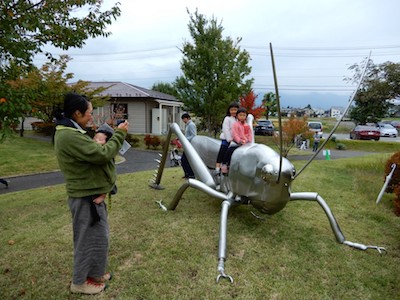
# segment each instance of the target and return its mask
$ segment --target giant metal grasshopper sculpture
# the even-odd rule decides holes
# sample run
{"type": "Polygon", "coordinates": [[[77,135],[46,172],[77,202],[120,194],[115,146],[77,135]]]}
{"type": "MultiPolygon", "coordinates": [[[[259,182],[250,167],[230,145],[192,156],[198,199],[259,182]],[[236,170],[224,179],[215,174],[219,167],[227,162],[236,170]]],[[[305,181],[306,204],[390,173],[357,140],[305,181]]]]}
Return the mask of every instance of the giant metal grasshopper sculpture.
{"type": "MultiPolygon", "coordinates": [[[[180,187],[171,203],[166,207],[161,201],[157,202],[163,210],[175,210],[183,194],[188,187],[194,188],[222,201],[222,207],[220,221],[220,231],[218,257],[218,270],[217,283],[222,278],[226,278],[233,282],[233,278],[225,273],[227,230],[227,217],[229,209],[235,205],[250,204],[262,213],[272,215],[283,209],[289,201],[301,200],[316,201],[322,208],[327,216],[334,234],[338,242],[358,249],[365,250],[372,248],[381,252],[386,250],[381,247],[356,243],[346,240],[333,214],[324,199],[317,192],[300,192],[294,193],[290,192],[291,183],[297,175],[294,167],[289,160],[265,145],[255,143],[239,147],[233,153],[228,176],[214,176],[211,171],[215,166],[215,162],[220,145],[220,141],[206,136],[196,136],[190,143],[186,138],[177,124],[173,123],[170,127],[167,138],[159,164],[159,168],[153,179],[151,186],[157,189],[161,189],[160,183],[168,152],[168,148],[172,133],[176,134],[181,142],[186,155],[197,179],[189,179],[180,187]]],[[[252,127],[253,116],[249,114],[247,121],[252,127]]],[[[321,146],[319,150],[321,150],[338,125],[337,124],[326,141],[321,146]]],[[[317,151],[309,162],[320,152],[317,151]]],[[[276,87],[277,100],[279,98],[278,91],[276,87]]],[[[349,100],[349,105],[346,110],[347,111],[351,103],[349,100]]]]}

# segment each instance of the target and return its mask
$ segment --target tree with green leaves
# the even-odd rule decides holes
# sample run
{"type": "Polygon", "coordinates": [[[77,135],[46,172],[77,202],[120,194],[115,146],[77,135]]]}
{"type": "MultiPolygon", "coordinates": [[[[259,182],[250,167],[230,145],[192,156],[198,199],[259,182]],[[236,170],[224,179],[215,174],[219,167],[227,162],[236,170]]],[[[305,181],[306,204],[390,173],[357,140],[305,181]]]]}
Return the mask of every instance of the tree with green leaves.
{"type": "Polygon", "coordinates": [[[248,94],[251,88],[253,79],[247,79],[252,69],[249,65],[250,56],[248,52],[241,49],[239,45],[241,38],[237,38],[235,41],[228,37],[224,38],[222,35],[224,27],[214,18],[208,20],[204,15],[200,14],[196,11],[193,15],[188,12],[190,19],[188,27],[193,42],[185,42],[181,51],[183,55],[181,62],[181,68],[183,75],[177,78],[175,84],[179,94],[179,98],[184,102],[186,109],[201,118],[205,128],[209,133],[213,132],[216,133],[220,128],[221,122],[229,104],[234,101],[238,101],[240,96],[248,94]]]}
{"type": "MultiPolygon", "coordinates": [[[[388,116],[388,112],[392,105],[389,100],[395,99],[400,96],[400,63],[386,62],[378,65],[370,61],[367,68],[366,74],[360,89],[357,93],[354,101],[354,105],[350,111],[350,118],[357,124],[375,123],[381,121],[383,118],[388,116]]],[[[353,71],[354,75],[350,78],[346,78],[347,81],[356,82],[360,79],[362,72],[363,66],[365,66],[366,60],[361,65],[357,64],[352,65],[349,69],[353,71]]]]}
{"type": "Polygon", "coordinates": [[[31,109],[30,105],[25,97],[19,97],[16,94],[18,91],[10,89],[6,82],[12,79],[17,78],[21,72],[21,67],[14,63],[10,63],[10,64],[2,69],[0,67],[0,143],[7,137],[12,135],[14,130],[17,126],[19,122],[19,117],[31,109]],[[16,99],[12,102],[11,99],[16,99]]]}
{"type": "Polygon", "coordinates": [[[91,37],[103,36],[106,37],[112,34],[106,30],[106,26],[111,24],[121,13],[118,2],[109,10],[102,12],[101,10],[102,0],[55,0],[51,1],[37,0],[30,1],[26,0],[19,1],[11,0],[5,0],[0,2],[0,46],[1,60],[6,61],[12,60],[25,65],[30,65],[35,54],[42,51],[42,49],[47,43],[67,51],[70,47],[76,47],[80,48],[84,45],[86,40],[91,37]]]}
{"type": "Polygon", "coordinates": [[[177,98],[179,98],[179,94],[174,84],[175,83],[158,82],[152,85],[151,90],[156,91],[170,95],[174,96],[177,98]]]}
{"type": "Polygon", "coordinates": [[[276,115],[278,110],[277,105],[277,101],[276,96],[273,92],[269,92],[269,93],[264,94],[262,101],[262,105],[264,106],[265,110],[265,116],[268,121],[270,115],[274,116],[275,115],[276,115]]]}
{"type": "Polygon", "coordinates": [[[98,94],[105,90],[106,88],[89,89],[89,82],[79,81],[74,84],[68,84],[68,80],[73,78],[73,73],[66,73],[67,63],[71,60],[67,55],[63,55],[58,59],[53,59],[44,65],[39,69],[35,67],[24,76],[6,82],[16,99],[24,99],[25,103],[29,104],[30,111],[29,112],[30,115],[42,120],[46,123],[52,123],[55,116],[55,111],[62,106],[65,93],[74,91],[81,94],[85,94],[95,107],[104,105],[105,101],[110,98],[107,96],[99,96],[98,94]]]}
{"type": "MultiPolygon", "coordinates": [[[[65,51],[73,47],[82,47],[88,38],[100,36],[108,37],[111,33],[106,30],[106,26],[111,24],[121,13],[118,2],[109,10],[101,11],[102,0],[62,0],[46,1],[42,0],[26,1],[5,0],[0,2],[0,137],[0,141],[12,133],[12,128],[19,123],[19,119],[32,109],[31,105],[32,95],[12,88],[8,82],[27,77],[28,72],[35,69],[32,65],[32,60],[35,54],[42,52],[45,45],[52,45],[65,51]]],[[[47,57],[52,58],[51,53],[46,53],[47,57]]]]}
{"type": "MultiPolygon", "coordinates": [[[[21,76],[14,80],[8,80],[4,83],[10,94],[15,99],[21,100],[26,109],[24,115],[21,117],[22,121],[20,134],[23,136],[23,132],[25,115],[33,116],[43,121],[44,125],[52,129],[56,110],[62,106],[63,100],[65,93],[73,91],[87,95],[95,107],[104,105],[105,101],[110,97],[98,95],[107,88],[102,87],[94,89],[89,89],[89,82],[79,81],[73,84],[68,84],[67,81],[73,78],[73,73],[68,73],[64,74],[67,67],[67,62],[71,59],[65,55],[58,60],[54,59],[43,65],[40,69],[33,67],[25,76],[21,76]]],[[[4,103],[0,107],[0,115],[6,124],[8,120],[7,114],[14,109],[14,103],[7,101],[4,97],[4,103]]],[[[17,124],[16,122],[5,128],[4,133],[10,135],[17,124]]]]}

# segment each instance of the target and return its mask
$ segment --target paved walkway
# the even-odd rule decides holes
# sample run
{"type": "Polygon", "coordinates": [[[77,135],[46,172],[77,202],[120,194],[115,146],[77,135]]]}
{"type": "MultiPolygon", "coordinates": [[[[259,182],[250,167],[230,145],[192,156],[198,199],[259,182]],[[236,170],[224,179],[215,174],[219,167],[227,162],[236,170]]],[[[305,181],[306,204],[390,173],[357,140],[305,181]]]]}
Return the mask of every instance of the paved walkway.
{"type": "MultiPolygon", "coordinates": [[[[0,194],[4,194],[24,190],[64,183],[64,177],[60,171],[56,171],[54,172],[44,173],[22,176],[3,178],[10,182],[8,188],[1,184],[0,185],[0,194]]],[[[131,148],[124,154],[125,161],[117,165],[117,174],[124,174],[148,170],[155,170],[157,167],[157,163],[154,159],[160,159],[159,153],[162,151],[152,151],[138,150],[131,148]]],[[[372,154],[368,152],[331,150],[331,154],[330,158],[333,160],[336,159],[372,154]]],[[[308,160],[313,153],[309,150],[307,150],[307,155],[289,156],[289,160],[308,160]]],[[[325,159],[321,151],[316,159],[321,160],[325,159]]],[[[169,167],[169,160],[167,160],[166,167],[169,167]]]]}
{"type": "MultiPolygon", "coordinates": [[[[56,171],[54,172],[35,174],[24,176],[20,176],[5,178],[9,183],[8,189],[0,183],[0,194],[2,194],[24,190],[64,183],[64,177],[60,171],[56,171]]],[[[157,163],[155,159],[160,159],[159,152],[154,151],[136,150],[131,148],[124,154],[125,161],[116,165],[117,174],[124,174],[147,170],[156,169],[157,167],[157,163]]],[[[169,168],[169,159],[165,165],[169,168]]]]}

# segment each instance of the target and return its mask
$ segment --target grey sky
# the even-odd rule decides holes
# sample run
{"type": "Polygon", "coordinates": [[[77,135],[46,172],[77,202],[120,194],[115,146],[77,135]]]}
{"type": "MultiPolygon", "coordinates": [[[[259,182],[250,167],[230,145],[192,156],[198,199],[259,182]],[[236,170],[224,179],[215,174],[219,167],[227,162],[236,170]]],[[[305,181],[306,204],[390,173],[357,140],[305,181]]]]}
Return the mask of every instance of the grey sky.
{"type": "MultiPolygon", "coordinates": [[[[279,85],[283,104],[296,105],[289,102],[293,95],[307,97],[313,92],[320,100],[313,100],[313,106],[325,108],[329,102],[324,100],[328,93],[344,102],[337,105],[344,105],[352,92],[352,87],[343,81],[343,77],[352,75],[348,67],[363,60],[372,51],[372,60],[376,63],[387,61],[400,62],[400,20],[398,16],[400,9],[400,0],[324,0],[281,0],[250,0],[246,1],[232,0],[182,0],[160,1],[150,0],[142,1],[120,0],[123,15],[108,28],[114,33],[108,38],[98,38],[87,42],[83,49],[72,49],[67,52],[73,59],[69,64],[68,71],[74,73],[74,80],[107,81],[122,81],[149,88],[156,82],[171,82],[181,74],[180,67],[181,54],[178,49],[185,40],[190,40],[188,29],[189,18],[186,8],[192,13],[197,9],[208,18],[215,17],[222,23],[224,36],[242,37],[241,48],[246,49],[251,55],[252,75],[256,93],[261,94],[273,91],[273,84],[269,46],[271,41],[274,51],[279,85]]],[[[38,56],[37,65],[45,63],[44,56],[38,56]]],[[[110,7],[115,1],[105,0],[105,7],[110,7]]],[[[54,54],[61,54],[61,50],[53,50],[54,54]]]]}

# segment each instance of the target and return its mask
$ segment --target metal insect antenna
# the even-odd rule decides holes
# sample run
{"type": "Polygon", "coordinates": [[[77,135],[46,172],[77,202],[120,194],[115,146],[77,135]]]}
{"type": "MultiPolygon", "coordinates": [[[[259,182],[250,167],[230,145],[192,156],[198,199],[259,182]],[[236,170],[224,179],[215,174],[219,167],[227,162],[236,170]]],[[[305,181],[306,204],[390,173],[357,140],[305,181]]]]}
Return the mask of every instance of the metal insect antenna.
{"type": "Polygon", "coordinates": [[[348,102],[348,104],[342,115],[331,131],[328,136],[322,144],[313,155],[305,165],[300,169],[295,176],[295,178],[302,173],[307,166],[311,163],[324,147],[326,144],[330,139],[345,116],[350,108],[353,101],[358,92],[359,89],[362,83],[368,67],[370,60],[371,55],[371,51],[370,51],[365,65],[361,76],[355,90],[352,95],[348,102]]]}
{"type": "Polygon", "coordinates": [[[277,104],[277,109],[279,128],[279,140],[280,158],[278,175],[277,180],[276,182],[279,183],[281,171],[282,169],[283,146],[282,125],[281,115],[280,106],[280,101],[278,85],[275,65],[273,52],[272,43],[270,43],[270,52],[273,74],[275,91],[277,104]]]}

